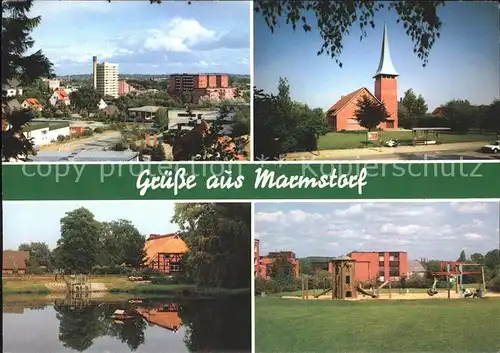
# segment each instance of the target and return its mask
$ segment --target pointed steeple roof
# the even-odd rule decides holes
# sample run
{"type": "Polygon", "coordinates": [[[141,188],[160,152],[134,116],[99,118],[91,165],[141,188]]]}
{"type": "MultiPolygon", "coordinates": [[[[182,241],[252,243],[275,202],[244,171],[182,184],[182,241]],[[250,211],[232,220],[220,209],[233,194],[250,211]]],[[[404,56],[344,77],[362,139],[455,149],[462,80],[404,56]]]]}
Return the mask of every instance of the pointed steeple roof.
{"type": "Polygon", "coordinates": [[[399,76],[392,62],[390,54],[389,43],[387,30],[387,26],[388,25],[384,24],[383,39],[382,44],[381,55],[379,64],[378,69],[374,76],[374,78],[380,75],[399,76]]]}

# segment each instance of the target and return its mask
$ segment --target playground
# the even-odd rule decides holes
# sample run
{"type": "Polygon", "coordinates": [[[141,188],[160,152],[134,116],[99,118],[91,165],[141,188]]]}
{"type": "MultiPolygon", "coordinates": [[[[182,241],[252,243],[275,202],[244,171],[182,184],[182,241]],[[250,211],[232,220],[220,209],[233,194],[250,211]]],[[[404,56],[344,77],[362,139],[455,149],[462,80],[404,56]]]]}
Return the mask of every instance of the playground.
{"type": "Polygon", "coordinates": [[[302,286],[300,295],[286,295],[280,298],[285,299],[318,300],[359,300],[372,299],[385,300],[389,299],[406,300],[447,299],[482,299],[486,297],[500,297],[500,293],[487,293],[483,265],[460,262],[442,262],[440,267],[444,270],[429,274],[434,278],[432,287],[426,290],[422,289],[406,288],[403,281],[398,278],[398,288],[391,288],[395,278],[390,277],[382,283],[372,274],[370,261],[360,261],[346,256],[332,259],[329,266],[329,270],[332,274],[330,286],[323,290],[309,290],[309,284],[308,275],[301,275],[302,286]],[[366,265],[368,269],[368,288],[364,288],[362,282],[356,280],[356,265],[366,265]],[[470,288],[472,284],[465,284],[463,278],[468,275],[480,276],[481,282],[470,288]],[[446,289],[437,289],[440,278],[444,283],[446,289]],[[481,269],[472,271],[466,269],[472,267],[481,269]]]}
{"type": "Polygon", "coordinates": [[[445,270],[429,274],[435,279],[431,288],[405,288],[401,283],[401,278],[389,278],[382,283],[378,281],[356,281],[356,267],[367,266],[369,278],[373,278],[369,261],[358,261],[349,257],[340,257],[330,260],[329,271],[332,275],[329,289],[309,289],[309,277],[302,274],[302,290],[281,296],[272,295],[255,299],[256,352],[286,351],[291,352],[319,352],[344,351],[355,352],[382,351],[414,352],[418,351],[461,352],[497,352],[500,348],[500,325],[496,325],[500,308],[500,293],[486,292],[482,265],[459,262],[443,262],[440,267],[445,270]],[[464,284],[465,275],[474,275],[481,279],[479,283],[464,284]]]}

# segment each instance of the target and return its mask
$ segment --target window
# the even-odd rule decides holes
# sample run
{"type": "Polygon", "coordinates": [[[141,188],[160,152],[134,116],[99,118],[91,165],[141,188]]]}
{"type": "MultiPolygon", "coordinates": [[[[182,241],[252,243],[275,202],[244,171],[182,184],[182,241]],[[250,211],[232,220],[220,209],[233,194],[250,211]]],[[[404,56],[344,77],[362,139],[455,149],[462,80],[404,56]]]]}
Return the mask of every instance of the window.
{"type": "Polygon", "coordinates": [[[176,264],[171,264],[169,267],[170,272],[179,272],[180,270],[180,266],[176,264]]]}
{"type": "Polygon", "coordinates": [[[379,267],[382,267],[383,269],[384,265],[384,261],[379,261],[379,267]]]}
{"type": "Polygon", "coordinates": [[[381,256],[379,256],[379,262],[384,262],[384,260],[385,260],[383,255],[381,256]]]}

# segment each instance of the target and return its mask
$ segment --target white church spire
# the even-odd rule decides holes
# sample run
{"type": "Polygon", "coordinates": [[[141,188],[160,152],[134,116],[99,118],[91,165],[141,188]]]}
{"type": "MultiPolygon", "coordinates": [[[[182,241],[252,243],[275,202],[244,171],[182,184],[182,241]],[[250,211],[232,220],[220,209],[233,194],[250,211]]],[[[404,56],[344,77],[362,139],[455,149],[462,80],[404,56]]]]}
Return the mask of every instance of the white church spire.
{"type": "Polygon", "coordinates": [[[380,75],[395,76],[399,76],[392,62],[390,54],[389,43],[388,37],[387,28],[386,24],[384,24],[383,39],[382,44],[381,55],[379,64],[378,69],[374,77],[375,78],[380,75]]]}

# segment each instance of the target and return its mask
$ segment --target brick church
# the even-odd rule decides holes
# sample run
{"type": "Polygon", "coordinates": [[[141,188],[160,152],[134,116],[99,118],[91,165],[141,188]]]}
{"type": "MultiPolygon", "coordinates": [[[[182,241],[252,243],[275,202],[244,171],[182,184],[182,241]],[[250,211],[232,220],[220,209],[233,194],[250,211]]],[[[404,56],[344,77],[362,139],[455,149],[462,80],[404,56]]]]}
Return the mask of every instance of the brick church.
{"type": "Polygon", "coordinates": [[[329,127],[336,131],[347,130],[345,131],[364,130],[358,123],[354,115],[359,99],[364,96],[368,96],[369,98],[383,102],[390,116],[387,122],[381,123],[379,127],[383,129],[398,129],[398,108],[397,85],[397,78],[399,75],[395,69],[390,56],[389,43],[386,24],[384,27],[380,62],[377,70],[373,78],[375,79],[375,89],[373,94],[365,87],[360,88],[344,96],[331,107],[326,113],[326,117],[329,127]]]}

